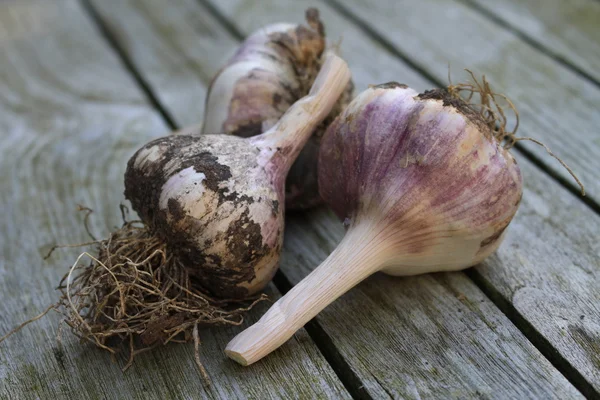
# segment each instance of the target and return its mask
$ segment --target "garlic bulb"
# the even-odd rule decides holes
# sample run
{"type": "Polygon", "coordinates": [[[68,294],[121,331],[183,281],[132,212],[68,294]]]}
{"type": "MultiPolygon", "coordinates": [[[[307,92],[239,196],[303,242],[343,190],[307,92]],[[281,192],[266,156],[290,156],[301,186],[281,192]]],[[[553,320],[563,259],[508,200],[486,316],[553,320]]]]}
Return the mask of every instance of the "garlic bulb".
{"type": "MultiPolygon", "coordinates": [[[[261,134],[271,128],[294,102],[307,94],[317,75],[323,61],[323,54],[326,46],[324,28],[316,9],[310,7],[305,14],[308,26],[283,23],[270,25],[257,31],[246,39],[236,53],[219,72],[210,84],[206,102],[205,120],[202,130],[203,134],[224,133],[244,137],[250,137],[261,134]]],[[[352,96],[353,86],[350,81],[344,92],[326,119],[317,127],[296,161],[289,173],[286,186],[286,204],[288,208],[308,208],[321,202],[318,190],[317,171],[318,153],[320,140],[326,128],[339,113],[349,102],[352,96]]]]}
{"type": "Polygon", "coordinates": [[[255,362],[288,340],[296,331],[334,300],[373,273],[380,271],[393,275],[411,275],[439,271],[461,270],[479,263],[496,250],[502,241],[505,230],[515,214],[522,196],[522,178],[515,159],[499,142],[478,111],[441,88],[420,94],[404,85],[393,82],[369,88],[356,98],[328,129],[322,141],[319,164],[319,184],[322,197],[348,226],[347,234],[334,252],[317,268],[270,308],[258,322],[240,334],[229,343],[226,352],[233,359],[245,365],[255,362]]]}
{"type": "Polygon", "coordinates": [[[290,167],[317,125],[327,116],[347,84],[350,74],[345,62],[334,54],[329,54],[309,94],[290,107],[277,124],[263,134],[249,138],[218,134],[197,136],[173,135],[155,140],[142,147],[129,161],[125,177],[125,194],[142,220],[161,241],[167,243],[177,259],[172,261],[182,266],[197,280],[204,289],[219,298],[242,298],[260,291],[271,279],[277,268],[283,239],[285,178],[290,167]]]}

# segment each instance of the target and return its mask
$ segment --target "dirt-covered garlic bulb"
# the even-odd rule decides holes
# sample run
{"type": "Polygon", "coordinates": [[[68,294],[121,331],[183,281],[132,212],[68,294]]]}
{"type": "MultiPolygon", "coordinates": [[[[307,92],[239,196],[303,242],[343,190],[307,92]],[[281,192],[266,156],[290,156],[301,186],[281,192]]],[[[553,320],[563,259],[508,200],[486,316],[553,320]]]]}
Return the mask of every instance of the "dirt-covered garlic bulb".
{"type": "Polygon", "coordinates": [[[162,241],[166,242],[179,263],[210,293],[220,298],[242,298],[262,290],[277,269],[283,237],[284,185],[287,172],[315,128],[328,114],[347,84],[350,75],[346,64],[337,56],[330,53],[309,94],[292,105],[278,122],[264,134],[248,138],[220,134],[195,136],[173,135],[155,140],[142,147],[129,161],[125,177],[125,195],[142,220],[162,241]]]}
{"type": "MultiPolygon", "coordinates": [[[[203,134],[225,133],[243,137],[250,137],[261,134],[271,128],[295,101],[306,95],[314,81],[322,64],[324,51],[326,46],[324,28],[316,9],[312,8],[306,11],[307,26],[285,23],[273,24],[259,30],[247,38],[236,53],[219,72],[211,82],[206,102],[205,118],[202,130],[203,134]]],[[[318,190],[317,170],[318,154],[320,140],[327,126],[351,100],[354,85],[349,82],[344,92],[327,118],[317,127],[288,174],[286,189],[286,203],[289,208],[308,208],[321,202],[318,190]]]]}
{"type": "Polygon", "coordinates": [[[516,212],[522,196],[522,180],[519,168],[514,158],[502,144],[503,137],[493,130],[480,112],[445,89],[433,90],[421,94],[403,85],[394,82],[372,87],[360,94],[330,126],[322,141],[319,166],[319,183],[322,196],[349,229],[341,243],[323,263],[271,307],[261,320],[229,342],[226,352],[232,358],[245,365],[255,362],[285,342],[300,328],[331,302],[373,273],[380,271],[393,275],[411,275],[439,271],[461,270],[479,263],[496,250],[502,241],[506,229],[516,212]]]}
{"type": "Polygon", "coordinates": [[[208,135],[189,135],[190,129],[148,143],[135,153],[128,163],[125,175],[125,193],[141,220],[129,220],[123,205],[123,226],[110,233],[107,238],[89,243],[97,246],[97,253],[82,252],[58,285],[62,294],[57,302],[42,313],[0,337],[0,342],[53,309],[64,315],[64,321],[78,337],[114,354],[126,348],[130,354],[126,369],[141,351],[173,341],[194,341],[195,360],[203,379],[210,382],[199,356],[199,325],[239,325],[243,320],[243,314],[266,297],[256,295],[269,281],[277,269],[283,240],[285,180],[287,173],[309,137],[329,113],[348,83],[351,76],[346,63],[335,54],[328,54],[310,92],[292,105],[276,124],[264,134],[248,138],[220,134],[208,135]],[[79,262],[89,257],[90,263],[79,262]]]}

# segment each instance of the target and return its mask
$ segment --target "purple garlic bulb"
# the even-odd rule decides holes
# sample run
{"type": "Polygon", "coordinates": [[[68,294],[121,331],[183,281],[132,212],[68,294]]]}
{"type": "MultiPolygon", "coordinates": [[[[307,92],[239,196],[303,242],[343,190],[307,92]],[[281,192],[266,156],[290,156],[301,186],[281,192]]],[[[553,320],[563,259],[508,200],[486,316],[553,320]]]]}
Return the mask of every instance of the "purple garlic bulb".
{"type": "Polygon", "coordinates": [[[357,96],[329,127],[322,140],[319,163],[319,185],[322,197],[349,229],[339,245],[323,263],[271,307],[258,322],[234,338],[227,347],[226,353],[244,366],[253,363],[277,348],[325,307],[367,277],[379,270],[392,275],[411,275],[437,271],[459,270],[479,263],[496,250],[502,241],[505,230],[516,213],[522,194],[522,177],[514,158],[502,145],[479,111],[444,89],[432,90],[420,94],[404,85],[393,82],[372,87],[357,96]]]}

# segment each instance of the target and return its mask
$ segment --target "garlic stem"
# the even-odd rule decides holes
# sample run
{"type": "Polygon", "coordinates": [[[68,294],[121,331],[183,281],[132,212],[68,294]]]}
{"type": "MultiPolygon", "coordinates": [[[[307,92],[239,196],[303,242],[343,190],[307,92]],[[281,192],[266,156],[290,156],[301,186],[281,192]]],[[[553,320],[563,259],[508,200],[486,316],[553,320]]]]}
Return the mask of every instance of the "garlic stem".
{"type": "Polygon", "coordinates": [[[259,147],[263,147],[267,153],[263,161],[275,165],[276,173],[281,176],[285,175],[316,128],[327,116],[348,84],[351,76],[350,71],[345,61],[330,51],[325,56],[325,61],[308,95],[293,104],[273,127],[261,135],[250,138],[259,147]]]}
{"type": "Polygon", "coordinates": [[[293,336],[295,332],[303,326],[328,305],[363,280],[377,271],[389,260],[387,243],[379,239],[372,223],[364,222],[350,228],[340,244],[324,262],[274,304],[258,322],[236,336],[227,346],[225,352],[230,358],[243,365],[249,365],[259,360],[280,346],[293,336]]]}

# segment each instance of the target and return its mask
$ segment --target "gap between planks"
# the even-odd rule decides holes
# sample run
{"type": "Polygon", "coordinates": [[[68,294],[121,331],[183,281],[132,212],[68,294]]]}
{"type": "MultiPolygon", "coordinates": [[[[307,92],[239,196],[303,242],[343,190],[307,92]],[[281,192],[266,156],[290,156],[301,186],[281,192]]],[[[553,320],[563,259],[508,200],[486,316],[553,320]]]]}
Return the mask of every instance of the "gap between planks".
{"type": "Polygon", "coordinates": [[[501,293],[474,268],[470,268],[464,271],[467,276],[496,306],[525,336],[543,355],[558,370],[588,399],[600,399],[600,395],[578,370],[566,360],[538,330],[508,301],[503,297],[501,293]]]}
{"type": "Polygon", "coordinates": [[[116,53],[119,58],[122,62],[127,72],[129,72],[148,100],[151,105],[161,116],[170,129],[175,130],[179,128],[174,119],[166,107],[162,104],[140,72],[138,70],[123,48],[115,38],[110,29],[101,19],[98,13],[92,5],[89,0],[80,0],[83,7],[88,14],[102,36],[108,44],[116,53]]]}
{"type": "Polygon", "coordinates": [[[207,0],[196,0],[199,4],[210,12],[211,16],[213,16],[225,29],[228,32],[239,41],[243,41],[246,36],[224,15],[207,0]]]}
{"type": "Polygon", "coordinates": [[[583,69],[568,60],[549,47],[545,45],[510,23],[495,15],[487,9],[476,3],[472,0],[456,0],[467,6],[474,10],[503,29],[511,32],[521,40],[551,58],[556,62],[567,68],[587,80],[600,89],[600,81],[599,81],[583,69]]]}

